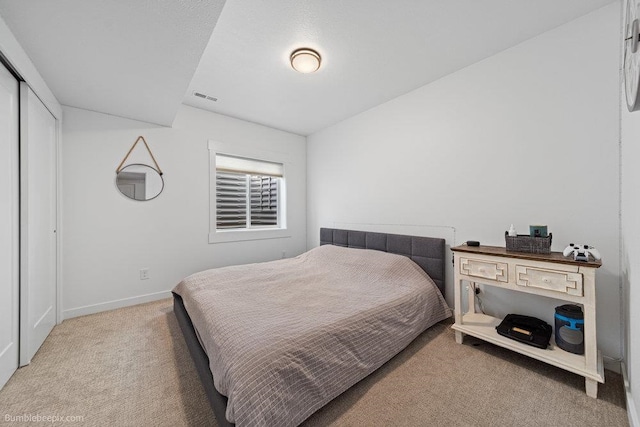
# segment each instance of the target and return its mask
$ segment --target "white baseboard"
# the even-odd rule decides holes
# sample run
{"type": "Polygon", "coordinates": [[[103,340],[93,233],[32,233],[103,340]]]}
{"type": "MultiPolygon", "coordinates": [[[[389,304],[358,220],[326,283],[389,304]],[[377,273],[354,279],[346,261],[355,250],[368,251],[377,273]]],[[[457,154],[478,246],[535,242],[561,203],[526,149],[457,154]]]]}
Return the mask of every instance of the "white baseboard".
{"type": "Polygon", "coordinates": [[[66,310],[63,313],[63,319],[68,319],[115,309],[154,301],[171,297],[171,291],[165,291],[133,297],[80,307],[66,310]]]}
{"type": "Polygon", "coordinates": [[[630,427],[640,427],[640,419],[634,401],[633,396],[631,393],[630,385],[628,381],[626,365],[623,363],[621,363],[621,367],[625,389],[627,410],[630,427]]]}

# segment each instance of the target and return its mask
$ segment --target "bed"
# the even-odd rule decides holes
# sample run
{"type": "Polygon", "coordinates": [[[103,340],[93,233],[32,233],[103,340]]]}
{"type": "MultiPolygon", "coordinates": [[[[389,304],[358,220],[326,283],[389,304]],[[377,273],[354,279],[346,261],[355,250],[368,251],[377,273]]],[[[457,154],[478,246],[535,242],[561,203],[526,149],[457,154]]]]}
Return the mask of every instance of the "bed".
{"type": "Polygon", "coordinates": [[[219,425],[298,425],[314,412],[375,370],[403,349],[426,328],[452,315],[443,298],[444,285],[445,245],[444,239],[322,228],[320,232],[321,245],[295,258],[264,263],[213,269],[191,275],[174,288],[174,311],[219,425]]]}

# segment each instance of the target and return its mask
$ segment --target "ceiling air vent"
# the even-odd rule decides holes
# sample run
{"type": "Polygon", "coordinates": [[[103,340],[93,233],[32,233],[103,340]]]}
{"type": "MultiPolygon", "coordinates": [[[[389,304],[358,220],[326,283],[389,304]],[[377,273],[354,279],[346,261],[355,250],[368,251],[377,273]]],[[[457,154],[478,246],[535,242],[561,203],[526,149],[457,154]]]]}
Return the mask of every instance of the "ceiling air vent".
{"type": "Polygon", "coordinates": [[[194,96],[214,102],[217,101],[217,98],[198,92],[194,91],[193,94],[194,96]]]}

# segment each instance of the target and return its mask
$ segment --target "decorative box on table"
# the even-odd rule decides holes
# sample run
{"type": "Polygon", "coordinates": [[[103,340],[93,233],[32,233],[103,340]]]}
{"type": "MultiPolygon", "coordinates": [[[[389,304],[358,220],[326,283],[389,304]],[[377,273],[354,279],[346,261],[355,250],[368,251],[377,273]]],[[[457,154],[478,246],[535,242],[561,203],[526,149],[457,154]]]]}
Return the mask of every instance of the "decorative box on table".
{"type": "Polygon", "coordinates": [[[552,240],[552,233],[549,233],[548,236],[542,237],[533,237],[529,235],[508,236],[508,232],[505,232],[506,250],[510,252],[518,252],[540,254],[549,254],[552,240]]]}

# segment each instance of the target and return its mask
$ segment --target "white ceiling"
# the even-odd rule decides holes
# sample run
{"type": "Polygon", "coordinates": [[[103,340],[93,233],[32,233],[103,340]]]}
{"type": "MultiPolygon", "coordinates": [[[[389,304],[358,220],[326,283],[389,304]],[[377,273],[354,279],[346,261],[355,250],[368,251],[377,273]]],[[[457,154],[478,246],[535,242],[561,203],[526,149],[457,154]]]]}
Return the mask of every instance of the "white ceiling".
{"type": "Polygon", "coordinates": [[[303,135],[307,135],[410,91],[617,0],[377,0],[226,0],[183,0],[0,0],[0,14],[30,57],[61,104],[164,125],[172,124],[180,102],[303,135]],[[317,49],[323,57],[321,70],[305,76],[292,70],[287,59],[292,50],[302,46],[317,49]],[[206,101],[192,95],[193,90],[218,98],[218,102],[206,101]]]}
{"type": "Polygon", "coordinates": [[[391,0],[383,1],[361,0],[227,0],[183,103],[304,135],[307,135],[410,91],[610,3],[615,0],[391,0]],[[288,61],[289,54],[297,47],[310,47],[319,51],[323,59],[321,68],[317,73],[304,75],[292,70],[288,61]],[[218,98],[217,102],[205,101],[192,95],[193,90],[218,98]]]}
{"type": "Polygon", "coordinates": [[[0,14],[32,61],[58,100],[62,104],[168,126],[172,124],[182,99],[209,39],[224,4],[224,0],[181,1],[177,0],[0,0],[0,14]]]}

